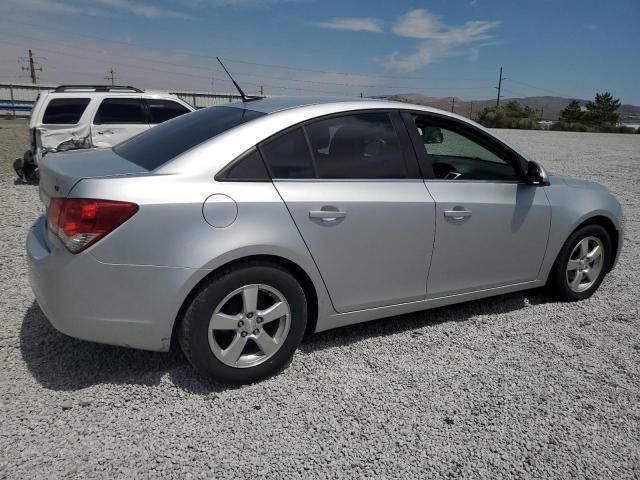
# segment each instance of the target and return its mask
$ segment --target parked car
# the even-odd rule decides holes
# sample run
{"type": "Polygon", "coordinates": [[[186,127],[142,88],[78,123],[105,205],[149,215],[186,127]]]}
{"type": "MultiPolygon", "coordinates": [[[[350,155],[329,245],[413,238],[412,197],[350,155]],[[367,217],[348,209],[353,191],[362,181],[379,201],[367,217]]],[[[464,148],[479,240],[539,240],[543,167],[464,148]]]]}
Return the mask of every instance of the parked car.
{"type": "Polygon", "coordinates": [[[547,285],[556,297],[567,302],[590,297],[616,263],[622,247],[622,208],[616,199],[600,184],[554,175],[481,126],[455,114],[422,106],[374,100],[340,101],[279,98],[258,100],[204,109],[170,121],[110,149],[49,154],[41,163],[40,195],[48,211],[28,232],[27,247],[31,286],[44,313],[59,331],[82,339],[149,350],[167,351],[176,336],[187,358],[199,370],[222,382],[253,382],[272,374],[289,360],[306,332],[317,332],[369,320],[547,285]]]}
{"type": "Polygon", "coordinates": [[[53,90],[42,90],[34,105],[29,124],[29,134],[30,148],[23,156],[14,162],[14,169],[19,178],[23,181],[37,180],[37,168],[43,156],[47,153],[98,147],[111,147],[158,124],[175,117],[195,110],[192,106],[172,94],[157,92],[146,92],[134,87],[125,86],[62,85],[53,90]]]}

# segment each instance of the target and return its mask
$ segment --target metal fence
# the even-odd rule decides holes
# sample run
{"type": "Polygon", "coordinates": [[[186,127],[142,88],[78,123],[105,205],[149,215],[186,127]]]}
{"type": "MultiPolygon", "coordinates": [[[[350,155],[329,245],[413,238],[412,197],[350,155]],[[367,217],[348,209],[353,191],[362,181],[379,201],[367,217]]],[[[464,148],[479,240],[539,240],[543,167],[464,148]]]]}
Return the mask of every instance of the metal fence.
{"type": "MultiPolygon", "coordinates": [[[[54,89],[58,86],[41,84],[37,85],[25,83],[10,83],[0,82],[0,116],[10,115],[17,116],[29,116],[40,91],[54,89]]],[[[171,91],[171,93],[177,96],[186,102],[197,108],[201,108],[218,105],[222,105],[242,98],[236,93],[210,92],[171,91]]]]}

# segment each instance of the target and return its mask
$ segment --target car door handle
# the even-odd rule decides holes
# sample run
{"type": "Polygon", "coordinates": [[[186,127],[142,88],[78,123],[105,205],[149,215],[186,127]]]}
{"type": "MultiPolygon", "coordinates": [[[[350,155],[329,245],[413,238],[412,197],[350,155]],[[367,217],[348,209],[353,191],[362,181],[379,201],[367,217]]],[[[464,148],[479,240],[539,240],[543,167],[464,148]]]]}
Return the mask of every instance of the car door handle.
{"type": "Polygon", "coordinates": [[[309,211],[309,218],[315,218],[320,219],[326,222],[330,222],[338,220],[338,219],[346,217],[346,212],[337,210],[321,210],[317,211],[309,211]]]}
{"type": "Polygon", "coordinates": [[[473,213],[469,210],[447,210],[444,212],[444,216],[447,217],[451,218],[455,220],[461,220],[465,218],[470,217],[473,213]]]}

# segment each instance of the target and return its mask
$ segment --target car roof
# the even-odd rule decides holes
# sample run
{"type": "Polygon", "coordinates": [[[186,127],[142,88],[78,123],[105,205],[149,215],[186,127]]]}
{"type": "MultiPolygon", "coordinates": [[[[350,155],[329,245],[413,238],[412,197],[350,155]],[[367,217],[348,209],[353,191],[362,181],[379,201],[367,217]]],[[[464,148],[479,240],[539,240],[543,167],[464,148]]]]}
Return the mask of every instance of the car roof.
{"type": "Polygon", "coordinates": [[[342,109],[348,111],[363,109],[392,109],[415,110],[436,113],[468,121],[468,119],[450,112],[427,106],[389,100],[384,98],[332,97],[277,96],[250,100],[245,102],[233,102],[223,106],[242,108],[267,114],[271,114],[294,109],[303,109],[312,110],[316,107],[325,107],[330,105],[338,111],[342,109]]]}

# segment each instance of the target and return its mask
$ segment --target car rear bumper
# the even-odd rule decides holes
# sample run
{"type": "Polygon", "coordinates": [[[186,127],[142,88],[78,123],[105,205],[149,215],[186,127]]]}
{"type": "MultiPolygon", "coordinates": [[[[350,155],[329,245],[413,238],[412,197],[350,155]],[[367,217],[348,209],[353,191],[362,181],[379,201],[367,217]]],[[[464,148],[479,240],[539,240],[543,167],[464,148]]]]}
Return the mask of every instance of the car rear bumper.
{"type": "Polygon", "coordinates": [[[149,266],[116,265],[101,263],[90,254],[90,250],[74,255],[59,246],[49,247],[44,217],[40,217],[30,229],[27,239],[27,252],[30,283],[37,301],[44,313],[55,328],[66,335],[90,341],[155,351],[168,351],[173,324],[182,302],[192,287],[206,272],[191,269],[149,266]]]}

